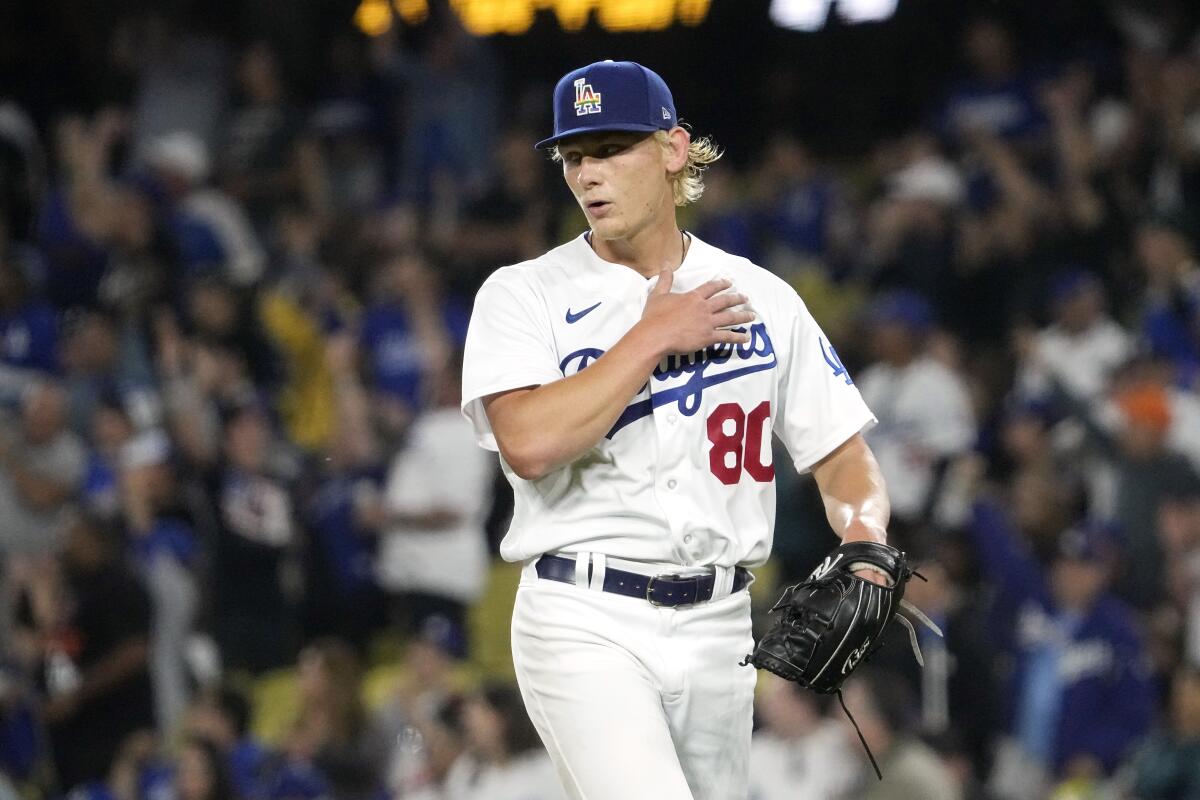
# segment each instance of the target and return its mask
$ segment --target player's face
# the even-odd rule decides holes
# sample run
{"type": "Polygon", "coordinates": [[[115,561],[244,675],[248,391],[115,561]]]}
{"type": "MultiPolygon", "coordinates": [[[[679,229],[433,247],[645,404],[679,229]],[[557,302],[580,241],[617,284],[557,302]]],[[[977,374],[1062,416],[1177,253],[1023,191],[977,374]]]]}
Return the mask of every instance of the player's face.
{"type": "Polygon", "coordinates": [[[595,234],[604,240],[629,239],[675,209],[668,171],[667,154],[653,135],[635,132],[602,132],[573,137],[560,145],[564,177],[595,234]]]}

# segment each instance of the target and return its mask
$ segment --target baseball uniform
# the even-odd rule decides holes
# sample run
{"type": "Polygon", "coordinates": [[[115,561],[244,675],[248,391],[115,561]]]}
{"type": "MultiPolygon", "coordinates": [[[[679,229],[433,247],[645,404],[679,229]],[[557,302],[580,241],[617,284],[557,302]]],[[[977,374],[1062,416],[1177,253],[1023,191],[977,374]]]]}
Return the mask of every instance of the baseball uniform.
{"type": "MultiPolygon", "coordinates": [[[[732,798],[745,796],[755,673],[737,664],[752,648],[749,594],[741,589],[738,569],[763,563],[770,553],[775,511],[771,434],[778,435],[801,472],[875,421],[833,348],[790,285],[763,269],[693,238],[674,276],[673,292],[687,292],[714,278],[728,278],[756,312],[745,344],[715,345],[695,353],[665,356],[606,436],[581,457],[535,480],[523,480],[500,458],[515,495],[514,518],[500,548],[503,558],[526,563],[513,621],[513,657],[527,706],[572,798],[732,798]],[[670,608],[618,593],[605,574],[615,570],[625,574],[712,574],[712,592],[708,601],[670,608]],[[574,562],[574,580],[539,578],[538,561],[547,555],[574,562]]],[[[534,260],[497,270],[477,294],[466,343],[462,405],[483,448],[499,450],[481,400],[495,393],[557,381],[587,368],[637,323],[656,280],[598,257],[584,234],[534,260]]]]}

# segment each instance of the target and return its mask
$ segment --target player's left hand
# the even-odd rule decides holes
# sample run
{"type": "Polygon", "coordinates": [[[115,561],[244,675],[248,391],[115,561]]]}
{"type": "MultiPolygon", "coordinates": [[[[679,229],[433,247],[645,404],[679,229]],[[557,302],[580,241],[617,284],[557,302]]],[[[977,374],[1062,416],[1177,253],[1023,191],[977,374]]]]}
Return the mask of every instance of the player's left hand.
{"type": "Polygon", "coordinates": [[[889,578],[881,572],[870,568],[861,568],[851,571],[855,576],[862,579],[881,586],[889,586],[890,582],[889,578]]]}
{"type": "MultiPolygon", "coordinates": [[[[852,519],[847,523],[841,539],[845,545],[854,542],[870,542],[886,546],[886,533],[870,526],[860,519],[852,519]]],[[[880,586],[889,587],[893,585],[893,581],[883,568],[877,566],[873,568],[869,563],[850,564],[849,571],[857,577],[880,586]]]]}

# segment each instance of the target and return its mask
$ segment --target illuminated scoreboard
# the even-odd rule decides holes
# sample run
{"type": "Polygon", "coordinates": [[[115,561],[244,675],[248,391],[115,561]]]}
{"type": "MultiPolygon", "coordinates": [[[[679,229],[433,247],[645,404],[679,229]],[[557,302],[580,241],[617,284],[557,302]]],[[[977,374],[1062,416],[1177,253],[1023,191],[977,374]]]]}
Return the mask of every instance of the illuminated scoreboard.
{"type": "MultiPolygon", "coordinates": [[[[538,11],[551,11],[565,31],[581,31],[593,15],[601,28],[614,32],[662,30],[676,23],[692,26],[700,24],[707,16],[712,0],[450,0],[450,5],[466,30],[475,35],[507,34],[514,35],[525,33],[531,26],[538,11]]],[[[367,35],[379,35],[388,31],[395,22],[416,26],[427,19],[429,12],[428,0],[361,0],[354,17],[355,24],[367,35]]]]}

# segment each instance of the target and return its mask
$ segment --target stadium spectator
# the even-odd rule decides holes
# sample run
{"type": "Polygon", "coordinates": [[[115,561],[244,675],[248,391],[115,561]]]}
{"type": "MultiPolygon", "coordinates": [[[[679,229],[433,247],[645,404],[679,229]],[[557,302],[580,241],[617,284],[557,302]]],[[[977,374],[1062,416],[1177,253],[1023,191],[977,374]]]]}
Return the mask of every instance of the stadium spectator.
{"type": "Polygon", "coordinates": [[[311,763],[327,778],[334,798],[350,800],[367,800],[376,797],[383,782],[387,744],[371,725],[362,700],[362,680],[359,659],[345,642],[332,638],[315,641],[301,652],[298,666],[301,707],[299,717],[285,746],[288,756],[295,761],[311,763]]]}
{"type": "Polygon", "coordinates": [[[966,189],[959,167],[944,156],[936,140],[921,131],[880,146],[874,160],[883,174],[883,192],[868,209],[864,227],[863,266],[873,285],[913,290],[929,297],[939,297],[947,291],[947,279],[953,275],[957,232],[956,221],[966,189]]]}
{"type": "Polygon", "coordinates": [[[472,292],[498,264],[518,263],[541,254],[555,234],[552,226],[556,221],[548,200],[550,190],[546,178],[549,170],[545,159],[527,144],[538,138],[528,130],[514,128],[504,132],[498,143],[496,176],[478,197],[472,198],[465,204],[457,224],[441,226],[434,234],[443,258],[453,270],[448,278],[454,290],[472,292]]]}
{"type": "Polygon", "coordinates": [[[61,327],[61,347],[62,381],[69,398],[69,426],[77,432],[91,432],[98,407],[107,404],[133,416],[130,422],[138,428],[147,428],[160,424],[161,410],[154,373],[143,369],[143,354],[129,350],[142,349],[141,332],[122,331],[115,316],[100,310],[73,309],[64,316],[61,327]]]}
{"type": "Polygon", "coordinates": [[[223,755],[234,793],[245,800],[260,797],[264,793],[276,756],[250,732],[251,704],[244,694],[227,686],[210,687],[198,694],[188,711],[185,723],[185,731],[190,738],[212,742],[223,755]]]}
{"type": "Polygon", "coordinates": [[[149,431],[124,446],[119,479],[125,528],[130,537],[135,566],[150,595],[153,615],[151,662],[159,730],[166,736],[176,730],[189,702],[191,677],[187,654],[199,606],[199,587],[195,572],[198,546],[195,529],[195,514],[185,501],[173,467],[169,462],[169,444],[160,431],[149,431]]]}
{"type": "Polygon", "coordinates": [[[1103,285],[1095,275],[1084,270],[1069,270],[1056,275],[1051,282],[1049,301],[1055,318],[1051,325],[1031,335],[1023,348],[1018,384],[1021,395],[1036,400],[1045,400],[1055,387],[1080,401],[1091,401],[1101,397],[1107,388],[1113,371],[1133,355],[1134,345],[1132,337],[1118,324],[1105,314],[1103,285]]]}
{"type": "MultiPolygon", "coordinates": [[[[870,310],[871,345],[876,361],[855,378],[862,395],[880,423],[865,434],[888,483],[893,516],[908,523],[916,520],[936,503],[940,478],[951,459],[966,452],[974,443],[976,433],[974,414],[963,377],[931,355],[927,342],[933,326],[933,311],[928,301],[914,292],[898,290],[878,298],[870,310]]],[[[837,357],[826,354],[826,361],[837,357]]]]}
{"type": "Polygon", "coordinates": [[[752,741],[749,797],[753,800],[785,800],[799,796],[832,800],[847,797],[860,782],[859,753],[852,750],[840,723],[827,717],[821,707],[830,705],[820,697],[776,676],[766,674],[757,693],[756,708],[762,724],[756,731],[752,741]]]}
{"type": "Polygon", "coordinates": [[[14,793],[4,800],[16,800],[16,786],[27,792],[42,787],[47,769],[50,763],[45,738],[41,730],[37,696],[31,677],[18,666],[21,654],[13,651],[13,636],[9,635],[6,647],[1,651],[6,665],[0,669],[0,784],[6,787],[0,790],[0,798],[6,789],[14,793]]]}
{"type": "MultiPolygon", "coordinates": [[[[1007,479],[1024,472],[1031,474],[1056,474],[1074,481],[1078,478],[1061,449],[1055,445],[1055,429],[1065,416],[1053,408],[1050,402],[1010,398],[1000,414],[998,438],[999,452],[992,454],[994,471],[1001,477],[1007,479]]],[[[1042,503],[1040,510],[1051,511],[1042,503]]]]}
{"type": "MultiPolygon", "coordinates": [[[[903,681],[884,671],[862,667],[846,685],[844,691],[846,706],[853,710],[854,719],[886,780],[877,782],[864,755],[861,761],[861,788],[849,796],[858,800],[957,800],[961,795],[950,773],[940,761],[936,753],[921,741],[915,733],[916,708],[914,699],[903,681]]],[[[857,744],[857,737],[848,721],[843,721],[843,734],[848,744],[857,744]]]]}
{"type": "Polygon", "coordinates": [[[9,416],[0,425],[0,558],[10,558],[17,554],[54,553],[60,548],[63,529],[59,522],[60,515],[79,490],[87,464],[86,450],[81,440],[67,428],[66,397],[60,385],[49,381],[41,381],[29,387],[21,403],[19,421],[9,416]]]}
{"type": "Polygon", "coordinates": [[[149,142],[142,157],[154,189],[159,195],[160,212],[166,229],[173,240],[182,267],[193,275],[211,270],[239,288],[252,285],[264,276],[266,256],[241,206],[220,190],[207,186],[211,164],[207,144],[196,135],[185,131],[176,131],[160,136],[149,142]]]}
{"type": "Polygon", "coordinates": [[[289,94],[277,53],[269,42],[261,40],[250,44],[239,54],[236,70],[236,92],[233,105],[218,136],[219,144],[215,173],[218,186],[241,205],[260,234],[267,232],[275,213],[286,204],[302,200],[314,207],[321,207],[317,183],[319,156],[313,143],[303,136],[300,116],[289,94]]]}
{"type": "Polygon", "coordinates": [[[379,70],[403,95],[403,130],[401,136],[399,190],[402,197],[425,208],[458,204],[465,197],[475,196],[487,182],[501,107],[494,88],[504,74],[487,40],[469,35],[453,14],[436,16],[421,52],[414,52],[395,32],[380,37],[373,47],[379,70]]]}
{"type": "Polygon", "coordinates": [[[1164,497],[1200,491],[1200,479],[1186,458],[1167,449],[1167,436],[1171,423],[1171,412],[1168,395],[1161,386],[1148,383],[1119,387],[1112,400],[1118,412],[1118,429],[1115,434],[1106,434],[1093,424],[1089,429],[1093,439],[1111,459],[1115,473],[1115,494],[1111,517],[1128,545],[1128,562],[1124,573],[1118,576],[1117,588],[1124,597],[1139,608],[1148,608],[1162,599],[1165,566],[1157,528],[1158,509],[1164,497]]]}
{"type": "Polygon", "coordinates": [[[112,526],[94,518],[76,514],[67,522],[62,559],[28,584],[18,610],[19,634],[31,644],[28,649],[43,697],[42,718],[46,725],[60,787],[65,789],[88,782],[105,779],[124,737],[136,730],[154,727],[153,697],[149,671],[151,608],[145,589],[123,565],[121,539],[112,526]]]}
{"type": "Polygon", "coordinates": [[[385,79],[371,64],[368,50],[361,46],[358,38],[348,32],[336,33],[328,51],[327,68],[320,92],[308,116],[307,124],[316,141],[320,153],[329,213],[336,219],[367,212],[375,207],[389,186],[393,170],[386,160],[386,149],[395,136],[394,99],[385,79]]]}
{"type": "Polygon", "coordinates": [[[154,735],[150,731],[140,730],[130,734],[122,741],[105,780],[98,780],[74,787],[67,796],[75,800],[136,800],[140,798],[160,796],[170,791],[173,780],[172,768],[164,759],[154,735]]]}
{"type": "Polygon", "coordinates": [[[451,768],[445,782],[444,795],[460,800],[557,800],[565,796],[553,765],[528,717],[519,693],[514,687],[492,683],[466,699],[462,709],[462,720],[466,749],[451,768]]]}
{"type": "Polygon", "coordinates": [[[460,667],[466,652],[466,632],[443,616],[428,617],[408,643],[404,658],[405,675],[383,706],[376,711],[377,725],[387,731],[394,744],[389,756],[388,786],[403,798],[407,793],[436,792],[440,789],[452,764],[462,752],[460,716],[463,682],[460,667]]]}
{"type": "Polygon", "coordinates": [[[301,515],[310,538],[307,554],[304,621],[307,637],[336,635],[352,643],[361,653],[384,620],[383,599],[375,578],[376,543],[373,530],[362,515],[378,501],[387,474],[382,452],[375,438],[368,393],[358,374],[356,342],[348,332],[342,331],[323,339],[326,364],[332,378],[332,429],[322,457],[309,465],[302,482],[301,515]]]}
{"type": "Polygon", "coordinates": [[[1200,489],[1164,498],[1158,511],[1158,528],[1166,569],[1170,607],[1182,615],[1182,650],[1176,656],[1180,662],[1200,666],[1200,489]]]}
{"type": "Polygon", "coordinates": [[[307,761],[290,761],[283,764],[273,772],[268,782],[264,795],[267,800],[334,800],[329,782],[319,770],[307,761]]]}
{"type": "Polygon", "coordinates": [[[719,162],[709,167],[705,174],[704,203],[695,206],[693,210],[695,217],[691,227],[700,239],[728,252],[747,258],[757,263],[765,263],[758,252],[758,238],[752,209],[747,206],[742,184],[745,178],[730,164],[719,162]]]}
{"type": "Polygon", "coordinates": [[[777,265],[774,270],[785,275],[804,265],[816,263],[831,274],[843,267],[852,228],[845,196],[846,190],[836,174],[827,170],[797,138],[786,131],[777,130],[770,137],[754,177],[753,205],[769,263],[777,265]]]}
{"type": "Polygon", "coordinates": [[[1154,702],[1145,643],[1132,612],[1108,590],[1118,556],[1116,540],[1098,524],[1086,524],[1065,530],[1059,538],[1057,555],[1049,566],[1041,566],[1025,543],[1001,530],[969,529],[980,569],[995,589],[994,603],[1012,621],[1010,646],[1015,668],[1007,688],[1010,743],[1000,751],[992,785],[1002,797],[1022,797],[1043,792],[1058,779],[1110,774],[1150,723],[1154,702]]]}
{"type": "Polygon", "coordinates": [[[224,427],[223,462],[210,479],[216,509],[218,533],[214,544],[208,590],[213,600],[213,629],[226,669],[257,672],[284,666],[292,660],[296,627],[296,586],[295,551],[300,543],[292,496],[287,483],[275,474],[269,452],[274,434],[263,410],[253,404],[230,410],[224,427]]]}
{"type": "Polygon", "coordinates": [[[178,450],[181,461],[190,471],[203,472],[214,467],[220,456],[221,421],[220,414],[221,405],[244,401],[253,388],[248,385],[239,365],[233,359],[223,358],[219,350],[184,337],[174,314],[164,309],[157,313],[153,321],[155,352],[154,358],[159,377],[165,428],[178,450]]]}
{"type": "Polygon", "coordinates": [[[944,544],[917,562],[923,579],[911,581],[904,597],[937,624],[945,636],[938,636],[923,625],[914,625],[924,663],[920,667],[912,656],[907,630],[897,625],[890,628],[872,662],[904,680],[917,703],[915,731],[933,741],[952,742],[965,759],[963,766],[973,781],[983,781],[990,770],[992,750],[1002,722],[1000,682],[996,665],[997,648],[986,634],[987,626],[983,608],[969,589],[951,571],[958,554],[950,544],[944,544]]]}
{"type": "Polygon", "coordinates": [[[88,121],[78,114],[64,114],[54,127],[56,171],[44,198],[38,225],[37,243],[45,257],[45,292],[48,300],[60,309],[75,306],[95,306],[98,302],[101,282],[110,266],[109,237],[117,215],[118,205],[115,198],[102,192],[107,180],[106,167],[112,143],[119,133],[120,119],[112,114],[104,114],[88,121]]]}
{"type": "Polygon", "coordinates": [[[1046,121],[1037,101],[1036,87],[1032,75],[1022,67],[1013,33],[1004,21],[994,16],[978,16],[968,22],[961,34],[961,44],[970,73],[947,96],[938,112],[938,127],[947,137],[964,137],[980,132],[1032,145],[1045,133],[1046,121]]]}
{"type": "Polygon", "coordinates": [[[174,783],[175,795],[179,800],[233,800],[236,796],[230,779],[225,761],[218,747],[211,741],[198,737],[189,737],[181,747],[176,760],[177,764],[174,783]]]}
{"type": "Polygon", "coordinates": [[[263,330],[263,321],[257,297],[240,290],[225,277],[211,273],[197,277],[186,286],[186,322],[192,337],[238,361],[246,373],[246,377],[260,391],[274,389],[281,370],[276,353],[263,330]]]}
{"type": "Polygon", "coordinates": [[[1191,666],[1178,669],[1173,679],[1167,721],[1143,745],[1132,760],[1128,796],[1141,800],[1165,800],[1169,798],[1183,800],[1200,797],[1200,669],[1191,666]]]}
{"type": "Polygon", "coordinates": [[[403,430],[415,414],[427,405],[439,372],[443,370],[454,348],[461,346],[465,339],[468,311],[455,297],[448,296],[432,266],[421,252],[411,251],[384,258],[377,276],[371,302],[365,310],[359,328],[359,341],[377,397],[376,402],[391,427],[403,430]]]}
{"type": "Polygon", "coordinates": [[[437,377],[433,407],[416,417],[405,446],[396,454],[390,466],[385,490],[375,510],[368,512],[380,538],[376,569],[378,584],[389,597],[393,620],[408,632],[419,630],[427,617],[442,615],[458,626],[465,625],[467,607],[482,594],[487,570],[487,546],[483,528],[493,470],[488,458],[475,443],[473,430],[460,411],[460,372],[452,366],[461,360],[457,358],[437,377]],[[443,479],[448,474],[456,475],[452,482],[443,479]]]}
{"type": "Polygon", "coordinates": [[[993,491],[976,488],[970,523],[979,536],[1007,537],[1022,542],[1040,563],[1049,563],[1057,552],[1059,536],[1081,510],[1077,492],[1068,477],[1046,465],[1041,464],[1019,470],[1009,482],[993,491]]]}
{"type": "Polygon", "coordinates": [[[1147,281],[1142,320],[1143,334],[1153,354],[1168,359],[1175,365],[1178,381],[1195,389],[1200,371],[1200,268],[1196,260],[1193,228],[1178,214],[1148,218],[1137,228],[1135,242],[1136,256],[1147,281]]]}
{"type": "Polygon", "coordinates": [[[59,370],[58,325],[54,308],[30,290],[28,277],[14,259],[10,247],[0,247],[0,365],[7,369],[55,374],[59,370]]]}

